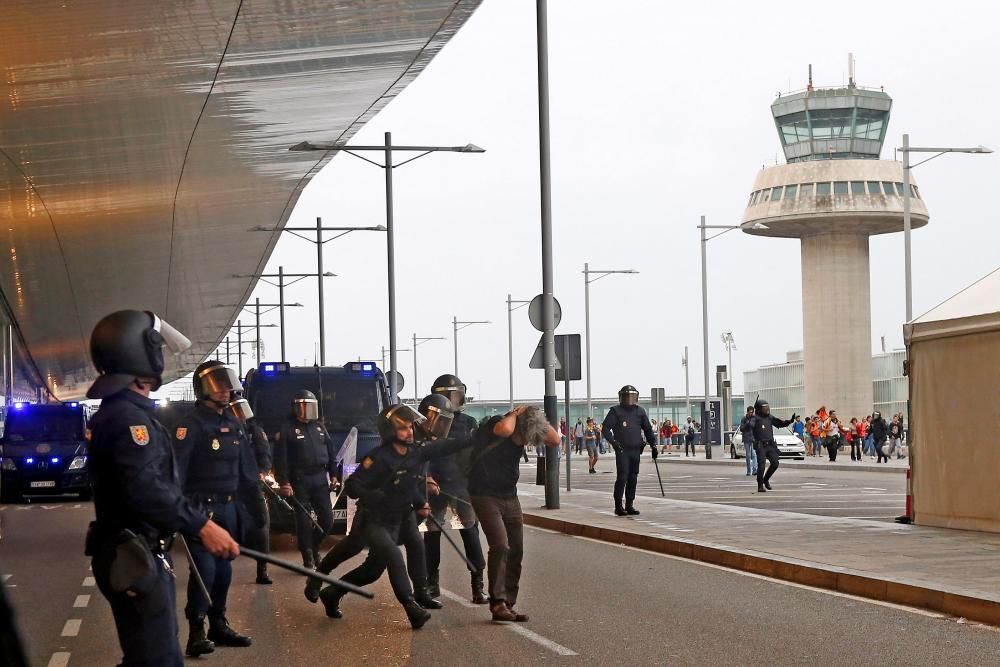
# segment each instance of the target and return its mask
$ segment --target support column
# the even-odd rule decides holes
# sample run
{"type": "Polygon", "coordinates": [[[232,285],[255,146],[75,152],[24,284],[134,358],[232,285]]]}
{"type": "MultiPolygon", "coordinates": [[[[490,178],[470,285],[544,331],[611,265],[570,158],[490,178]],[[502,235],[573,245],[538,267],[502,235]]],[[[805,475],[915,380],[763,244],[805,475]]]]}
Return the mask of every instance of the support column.
{"type": "MultiPolygon", "coordinates": [[[[810,414],[822,405],[837,412],[844,421],[870,414],[873,408],[869,242],[868,235],[848,233],[829,233],[803,237],[801,241],[804,363],[805,375],[805,413],[810,414]]],[[[772,311],[780,318],[781,309],[772,311]]]]}

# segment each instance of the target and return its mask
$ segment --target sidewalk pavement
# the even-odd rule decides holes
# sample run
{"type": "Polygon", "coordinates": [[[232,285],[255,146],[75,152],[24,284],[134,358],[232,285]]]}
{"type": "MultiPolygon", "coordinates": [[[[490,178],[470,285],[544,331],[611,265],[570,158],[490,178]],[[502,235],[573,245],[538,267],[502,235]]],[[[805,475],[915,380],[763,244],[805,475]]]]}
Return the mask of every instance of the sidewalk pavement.
{"type": "MultiPolygon", "coordinates": [[[[839,456],[837,462],[830,462],[826,457],[808,457],[803,461],[785,458],[781,458],[781,466],[788,465],[800,468],[831,470],[845,470],[869,472],[884,472],[904,474],[909,466],[908,459],[894,459],[886,463],[877,464],[871,459],[859,462],[851,461],[849,457],[845,460],[841,460],[839,456]]],[[[675,452],[662,454],[660,460],[671,463],[679,463],[699,465],[714,465],[723,464],[745,466],[744,459],[731,459],[727,453],[723,457],[717,456],[718,452],[713,451],[713,456],[712,460],[706,460],[703,453],[696,457],[686,457],[675,452]]]]}
{"type": "MultiPolygon", "coordinates": [[[[808,585],[899,604],[925,608],[994,625],[1000,625],[1000,534],[985,533],[793,513],[645,496],[636,497],[636,506],[643,514],[633,517],[615,517],[609,493],[589,490],[560,491],[560,510],[544,510],[544,487],[521,483],[518,487],[525,524],[705,562],[808,585]]],[[[779,480],[770,493],[781,494],[779,480]]]]}

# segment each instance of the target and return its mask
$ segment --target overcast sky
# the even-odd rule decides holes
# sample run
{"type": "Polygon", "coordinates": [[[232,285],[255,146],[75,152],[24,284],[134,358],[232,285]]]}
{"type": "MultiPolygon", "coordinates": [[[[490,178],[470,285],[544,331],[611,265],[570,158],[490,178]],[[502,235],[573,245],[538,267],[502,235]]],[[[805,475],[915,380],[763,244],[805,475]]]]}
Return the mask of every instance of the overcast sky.
{"type": "MultiPolygon", "coordinates": [[[[782,157],[769,106],[778,92],[804,88],[810,62],[817,87],[846,84],[848,51],[855,54],[858,85],[884,87],[894,101],[883,157],[890,160],[905,131],[915,146],[1000,146],[999,52],[993,31],[1000,11],[988,2],[844,2],[808,7],[776,2],[692,3],[550,0],[549,14],[555,291],[564,313],[557,333],[584,333],[583,263],[597,269],[636,269],[637,276],[612,276],[591,285],[593,395],[610,396],[628,382],[647,396],[652,385],[683,396],[682,349],[689,345],[692,394],[702,391],[702,344],[698,218],[706,214],[709,224],[738,224],[757,171],[782,157]]],[[[436,376],[453,370],[452,319],[493,321],[459,333],[459,374],[474,396],[498,400],[508,396],[506,296],[527,300],[541,291],[534,1],[487,0],[426,70],[355,137],[353,143],[380,143],[387,129],[396,143],[451,145],[471,142],[488,149],[484,155],[436,154],[395,170],[398,347],[411,348],[410,336],[444,336],[419,347],[420,395],[436,376]]],[[[711,364],[726,363],[720,332],[733,331],[736,392],[742,391],[744,369],[783,361],[788,350],[802,349],[800,242],[732,233],[709,243],[709,335],[711,364]]],[[[919,315],[1000,264],[1000,222],[990,201],[1000,180],[1000,156],[948,155],[918,168],[913,174],[931,214],[930,226],[914,232],[914,312],[919,315]]],[[[356,232],[326,245],[325,266],[339,275],[327,282],[328,363],[376,358],[388,341],[384,234],[356,232]]],[[[348,155],[340,155],[306,188],[288,224],[375,225],[384,223],[383,172],[348,155]]],[[[895,234],[871,239],[872,350],[884,335],[889,349],[903,346],[903,235],[895,234]]],[[[287,290],[287,298],[310,306],[288,312],[290,361],[313,363],[316,336],[315,280],[287,290]]],[[[541,397],[544,375],[526,366],[539,337],[523,309],[514,313],[514,396],[541,397]]],[[[314,246],[286,234],[270,261],[270,270],[314,271],[314,246]]],[[[413,396],[413,354],[399,352],[407,397],[413,396]]],[[[267,358],[278,358],[277,329],[266,330],[267,358]]],[[[264,301],[276,300],[276,290],[263,285],[257,290],[264,301]]],[[[571,386],[575,397],[585,396],[585,382],[571,386]]]]}

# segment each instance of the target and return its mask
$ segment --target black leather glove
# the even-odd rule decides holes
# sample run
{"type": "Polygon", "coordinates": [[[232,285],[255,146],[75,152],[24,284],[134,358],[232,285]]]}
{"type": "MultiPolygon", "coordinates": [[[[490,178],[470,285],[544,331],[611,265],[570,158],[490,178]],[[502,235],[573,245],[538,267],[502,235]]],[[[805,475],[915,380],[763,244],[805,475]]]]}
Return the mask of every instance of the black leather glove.
{"type": "Polygon", "coordinates": [[[616,454],[621,452],[623,451],[623,447],[620,443],[613,441],[611,443],[612,448],[616,454]]]}
{"type": "Polygon", "coordinates": [[[657,459],[658,455],[658,451],[655,445],[650,445],[651,453],[651,455],[654,460],[657,459]]]}
{"type": "Polygon", "coordinates": [[[790,418],[790,422],[791,420],[793,423],[798,415],[795,413],[793,413],[790,418]]]}

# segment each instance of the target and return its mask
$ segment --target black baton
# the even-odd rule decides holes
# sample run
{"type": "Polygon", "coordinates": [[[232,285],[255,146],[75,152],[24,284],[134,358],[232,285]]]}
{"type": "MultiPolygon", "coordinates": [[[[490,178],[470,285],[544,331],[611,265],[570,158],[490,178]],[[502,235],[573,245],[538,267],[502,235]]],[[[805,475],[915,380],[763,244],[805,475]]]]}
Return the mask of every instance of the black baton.
{"type": "Polygon", "coordinates": [[[660,473],[658,466],[658,462],[656,457],[653,457],[654,467],[655,467],[661,492],[661,496],[665,497],[665,494],[660,473]]]}
{"type": "Polygon", "coordinates": [[[439,530],[444,536],[459,555],[466,563],[471,572],[478,572],[480,569],[475,566],[458,546],[454,540],[432,514],[428,514],[428,518],[437,526],[439,530]]]}
{"type": "Polygon", "coordinates": [[[325,536],[328,532],[323,529],[305,506],[293,495],[289,497],[296,505],[310,520],[315,528],[325,536]]]}
{"type": "Polygon", "coordinates": [[[274,490],[270,485],[263,481],[260,481],[261,486],[267,491],[275,502],[276,502],[286,510],[290,512],[294,512],[293,508],[278,494],[274,490]]]}
{"type": "Polygon", "coordinates": [[[240,545],[240,554],[257,560],[261,560],[304,576],[322,581],[329,584],[339,587],[368,599],[373,599],[375,595],[362,588],[325,574],[312,570],[291,562],[240,545]]]}

